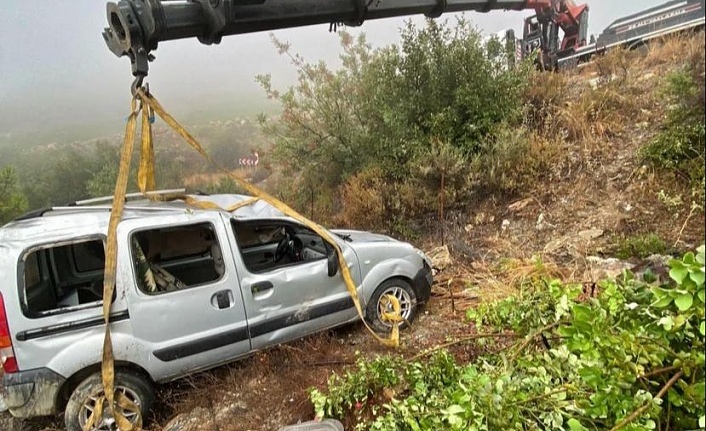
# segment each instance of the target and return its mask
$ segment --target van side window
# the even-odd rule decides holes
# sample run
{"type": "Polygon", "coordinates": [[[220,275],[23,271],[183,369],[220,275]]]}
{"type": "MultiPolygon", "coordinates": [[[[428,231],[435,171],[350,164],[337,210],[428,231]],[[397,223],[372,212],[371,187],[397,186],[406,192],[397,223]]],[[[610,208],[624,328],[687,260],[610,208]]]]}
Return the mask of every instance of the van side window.
{"type": "Polygon", "coordinates": [[[245,267],[252,273],[260,273],[288,266],[293,266],[324,259],[332,252],[329,247],[318,234],[303,226],[279,221],[240,221],[232,220],[231,223],[245,267]]]}
{"type": "Polygon", "coordinates": [[[213,226],[207,223],[185,226],[175,226],[139,231],[132,234],[130,240],[131,252],[138,286],[141,291],[150,294],[157,294],[189,288],[217,281],[223,276],[225,269],[222,252],[213,226]]]}
{"type": "Polygon", "coordinates": [[[26,254],[23,263],[24,270],[22,276],[24,311],[29,318],[69,311],[85,304],[98,307],[102,301],[104,269],[104,245],[102,240],[95,239],[37,249],[26,254]]]}

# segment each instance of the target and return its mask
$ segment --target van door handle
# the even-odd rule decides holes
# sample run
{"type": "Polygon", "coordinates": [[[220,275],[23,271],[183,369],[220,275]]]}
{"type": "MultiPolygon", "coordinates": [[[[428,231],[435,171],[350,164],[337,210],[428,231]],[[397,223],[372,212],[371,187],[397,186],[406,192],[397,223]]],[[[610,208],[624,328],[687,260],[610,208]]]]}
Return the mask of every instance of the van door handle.
{"type": "Polygon", "coordinates": [[[214,308],[219,309],[223,309],[230,308],[233,303],[233,296],[231,290],[223,290],[215,293],[211,298],[211,304],[214,308]]]}
{"type": "Polygon", "coordinates": [[[274,288],[274,286],[271,282],[267,281],[262,281],[264,282],[259,282],[252,285],[251,286],[251,292],[254,294],[260,293],[274,288]]]}

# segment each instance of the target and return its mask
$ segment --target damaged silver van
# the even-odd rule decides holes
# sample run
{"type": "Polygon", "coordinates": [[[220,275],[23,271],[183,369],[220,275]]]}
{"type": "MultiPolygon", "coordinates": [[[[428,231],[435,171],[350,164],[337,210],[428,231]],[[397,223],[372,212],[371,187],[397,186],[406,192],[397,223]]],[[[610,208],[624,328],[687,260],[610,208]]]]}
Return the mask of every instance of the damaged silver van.
{"type": "MultiPolygon", "coordinates": [[[[116,371],[116,387],[146,413],[154,398],[154,385],[231,361],[265,348],[359,319],[338,268],[334,250],[319,235],[261,200],[233,211],[195,209],[182,201],[156,202],[141,198],[129,201],[118,229],[117,280],[111,317],[116,371]]],[[[64,411],[68,431],[82,430],[94,407],[95,399],[101,394],[100,365],[104,326],[101,312],[104,268],[104,251],[111,201],[98,199],[30,213],[0,228],[0,359],[3,369],[1,403],[16,417],[48,415],[64,411]]],[[[382,295],[391,294],[398,298],[405,321],[412,321],[419,304],[429,299],[432,281],[430,260],[414,246],[382,235],[358,231],[330,230],[342,250],[358,290],[365,317],[376,329],[383,331],[388,323],[381,320],[382,295]]],[[[190,196],[195,199],[212,201],[224,209],[249,197],[240,195],[190,196]]],[[[91,429],[108,430],[116,428],[109,416],[97,421],[91,429]]],[[[124,412],[128,418],[135,421],[137,415],[124,412]]]]}

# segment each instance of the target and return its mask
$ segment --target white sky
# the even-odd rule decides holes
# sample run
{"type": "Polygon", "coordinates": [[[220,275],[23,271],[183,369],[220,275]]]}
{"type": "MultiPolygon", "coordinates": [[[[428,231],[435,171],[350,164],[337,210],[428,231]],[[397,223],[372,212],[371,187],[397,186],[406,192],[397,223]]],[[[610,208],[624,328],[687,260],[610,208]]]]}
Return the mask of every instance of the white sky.
{"type": "MultiPolygon", "coordinates": [[[[104,0],[49,1],[45,0],[1,0],[0,6],[0,137],[18,133],[27,128],[56,127],[76,127],[94,122],[113,124],[112,131],[120,130],[129,103],[130,65],[126,57],[119,59],[109,52],[100,34],[106,23],[104,0]]],[[[184,115],[201,110],[229,109],[259,102],[265,97],[254,81],[255,74],[271,73],[275,84],[282,88],[293,80],[294,72],[284,57],[279,56],[266,33],[225,37],[221,45],[205,46],[193,40],[163,42],[154,53],[157,58],[150,66],[150,87],[167,108],[184,115]]],[[[339,52],[338,37],[328,33],[328,25],[311,27],[278,31],[276,37],[290,42],[293,49],[312,61],[320,59],[335,63],[339,52]]],[[[589,2],[590,10],[589,33],[597,34],[615,19],[665,2],[661,0],[594,0],[589,2]]],[[[520,36],[523,18],[532,12],[496,11],[486,14],[469,12],[465,15],[484,32],[492,33],[513,27],[520,36]]],[[[354,33],[365,32],[370,42],[377,47],[398,41],[397,32],[404,18],[366,22],[362,27],[348,30],[354,33]]],[[[416,17],[413,21],[421,23],[423,19],[416,17]]]]}

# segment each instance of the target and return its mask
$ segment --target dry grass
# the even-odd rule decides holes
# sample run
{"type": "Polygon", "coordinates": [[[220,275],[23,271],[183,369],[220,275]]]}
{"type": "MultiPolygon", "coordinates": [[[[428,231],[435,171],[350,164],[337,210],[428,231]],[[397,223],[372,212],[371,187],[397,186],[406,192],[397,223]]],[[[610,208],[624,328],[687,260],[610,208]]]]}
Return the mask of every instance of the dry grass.
{"type": "Polygon", "coordinates": [[[567,102],[565,106],[559,108],[558,117],[559,121],[562,125],[568,139],[578,142],[596,142],[597,140],[614,138],[624,132],[628,126],[640,120],[641,108],[646,103],[644,90],[640,84],[640,71],[634,67],[636,56],[622,50],[614,50],[594,61],[595,78],[583,82],[575,80],[572,85],[588,84],[588,88],[573,99],[567,102]]]}
{"type": "Polygon", "coordinates": [[[682,63],[684,59],[688,59],[698,55],[703,55],[705,47],[705,38],[701,31],[696,33],[683,33],[670,36],[652,41],[648,46],[647,53],[639,59],[639,66],[643,68],[657,68],[660,66],[667,66],[671,67],[676,64],[682,63]]]}
{"type": "Polygon", "coordinates": [[[476,176],[477,188],[482,195],[516,195],[527,190],[531,185],[553,176],[555,167],[560,165],[565,156],[559,138],[550,134],[544,134],[524,128],[511,129],[503,128],[498,131],[495,141],[473,160],[472,169],[476,176]]]}
{"type": "Polygon", "coordinates": [[[621,134],[627,125],[639,120],[644,99],[644,90],[641,86],[634,65],[638,58],[636,53],[619,50],[614,50],[596,60],[581,70],[570,71],[569,73],[536,73],[531,76],[532,82],[524,96],[527,106],[527,126],[547,136],[591,146],[606,138],[610,139],[621,134]]]}
{"type": "Polygon", "coordinates": [[[439,299],[449,299],[453,301],[455,310],[463,311],[483,302],[493,302],[518,293],[525,283],[545,278],[567,279],[567,271],[549,258],[522,257],[520,258],[507,258],[501,259],[487,258],[466,262],[460,259],[455,259],[438,273],[435,277],[434,296],[439,299]]]}

